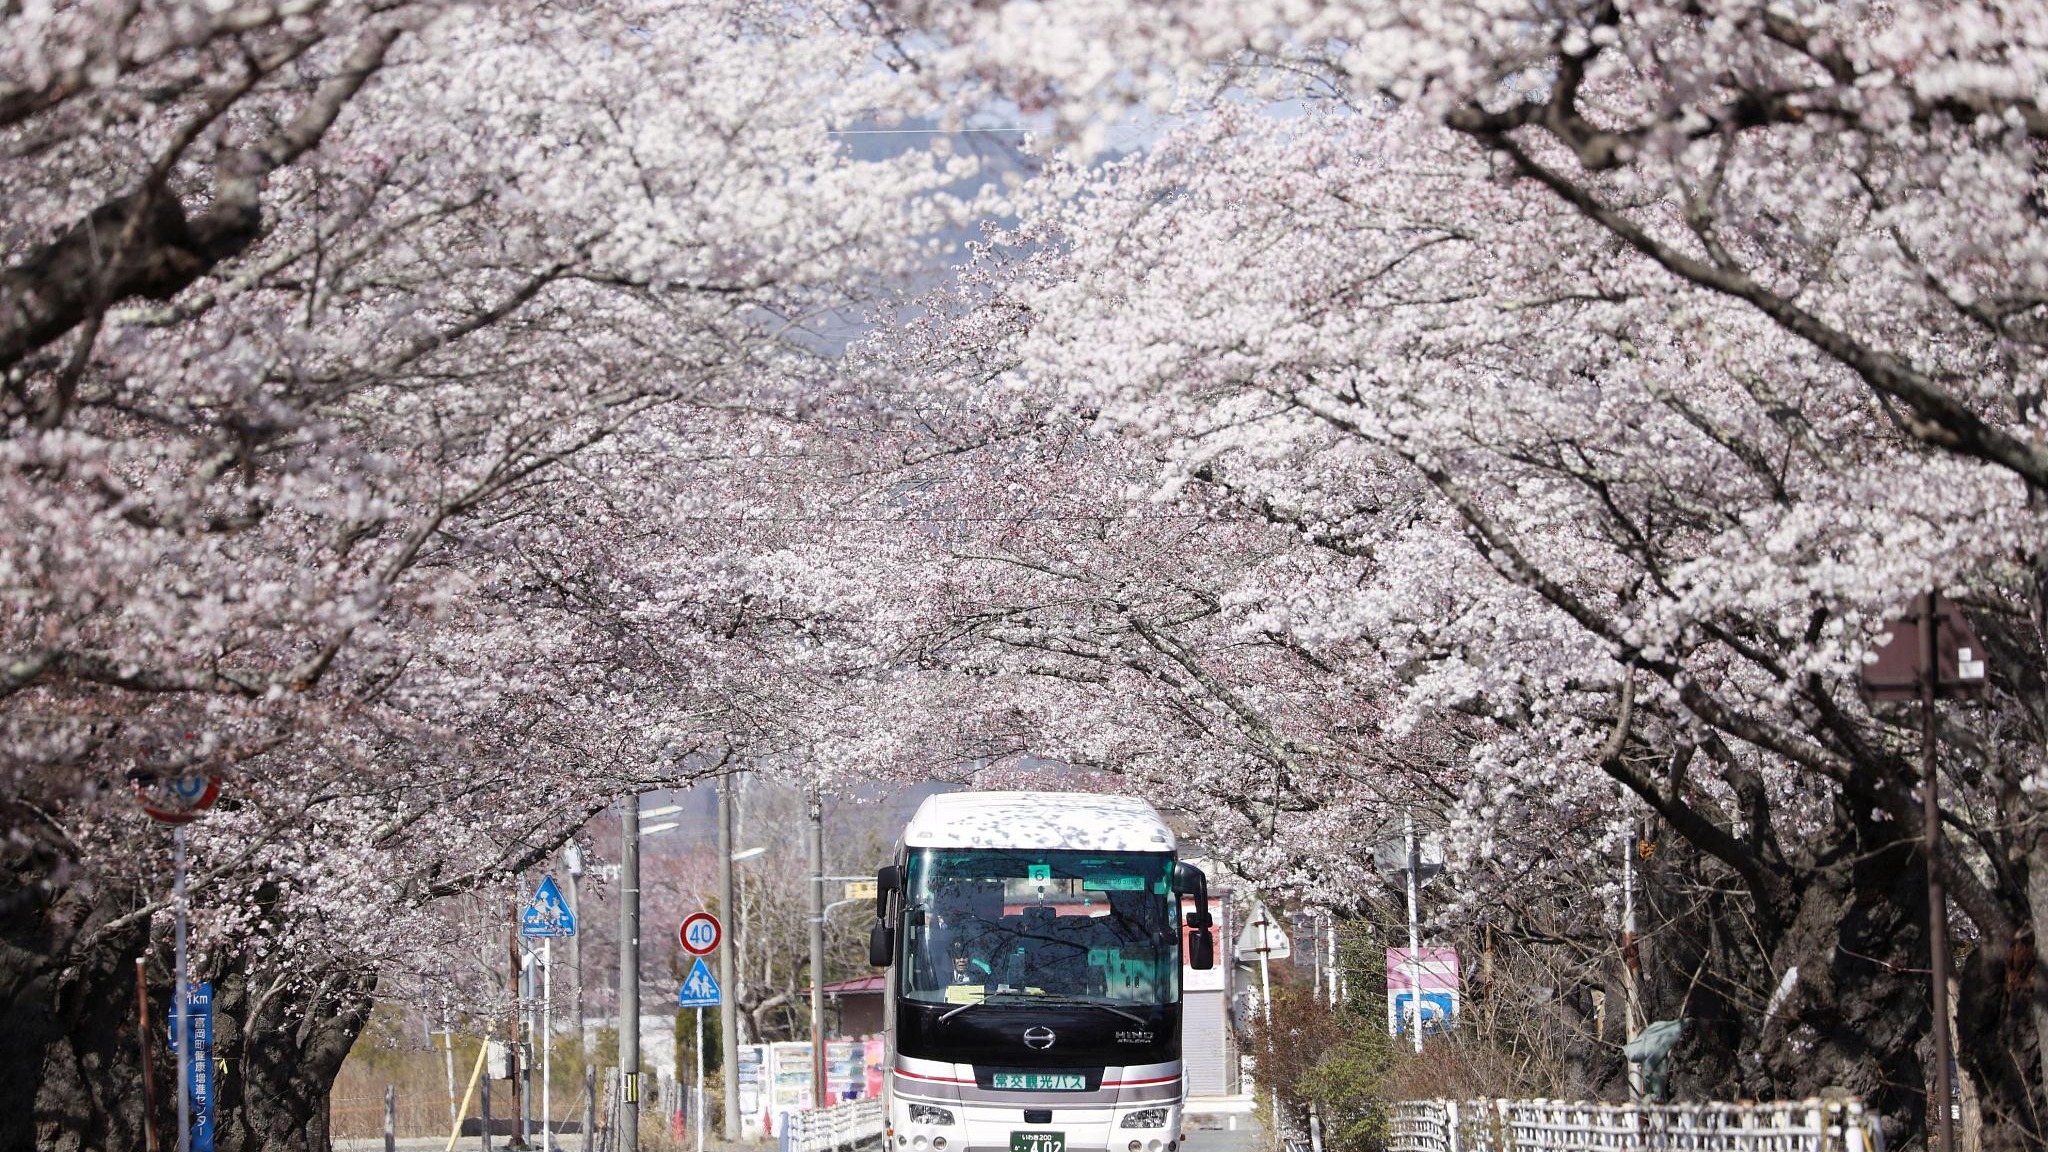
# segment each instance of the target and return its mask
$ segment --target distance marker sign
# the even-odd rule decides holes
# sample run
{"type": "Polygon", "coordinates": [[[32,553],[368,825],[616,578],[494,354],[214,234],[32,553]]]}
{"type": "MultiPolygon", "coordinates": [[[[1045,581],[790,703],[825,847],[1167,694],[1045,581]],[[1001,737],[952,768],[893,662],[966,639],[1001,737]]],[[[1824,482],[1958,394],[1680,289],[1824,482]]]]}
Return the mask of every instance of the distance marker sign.
{"type": "Polygon", "coordinates": [[[722,939],[722,928],[718,919],[709,912],[697,912],[682,921],[678,934],[680,943],[684,950],[694,956],[706,955],[716,950],[722,939]]]}

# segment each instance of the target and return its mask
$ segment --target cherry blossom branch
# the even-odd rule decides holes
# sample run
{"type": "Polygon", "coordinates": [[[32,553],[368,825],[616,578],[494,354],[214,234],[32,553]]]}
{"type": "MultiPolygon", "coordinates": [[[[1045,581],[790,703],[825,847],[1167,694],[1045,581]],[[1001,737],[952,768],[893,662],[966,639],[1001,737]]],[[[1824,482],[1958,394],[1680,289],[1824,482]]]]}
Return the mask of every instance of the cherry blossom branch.
{"type": "Polygon", "coordinates": [[[378,68],[403,29],[395,23],[367,31],[335,74],[322,82],[291,122],[251,147],[220,152],[211,208],[198,218],[188,218],[180,204],[154,178],[136,190],[107,201],[62,236],[0,272],[0,371],[5,371],[87,319],[95,300],[113,301],[136,295],[167,299],[249,245],[263,230],[260,196],[267,176],[317,146],[348,102],[378,68]]]}
{"type": "Polygon", "coordinates": [[[1748,303],[1790,333],[1800,337],[1852,371],[1881,396],[1899,401],[1908,408],[1907,431],[1924,444],[2003,466],[2035,489],[2048,489],[2048,449],[1993,426],[1896,355],[1871,348],[1781,296],[1762,287],[1737,267],[1712,264],[1681,253],[1602,201],[1596,194],[1534,158],[1518,141],[1502,132],[1472,131],[1477,141],[1508,156],[1519,170],[1555,192],[1584,215],[1681,279],[1748,303]]]}

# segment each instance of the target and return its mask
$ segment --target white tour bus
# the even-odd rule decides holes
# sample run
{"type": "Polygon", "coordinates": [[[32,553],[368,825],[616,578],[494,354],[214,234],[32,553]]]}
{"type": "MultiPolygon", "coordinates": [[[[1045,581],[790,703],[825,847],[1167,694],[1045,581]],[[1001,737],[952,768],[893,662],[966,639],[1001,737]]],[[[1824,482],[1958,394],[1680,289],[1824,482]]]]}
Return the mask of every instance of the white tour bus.
{"type": "Polygon", "coordinates": [[[927,798],[906,828],[892,864],[880,869],[870,962],[890,969],[885,1000],[890,1064],[884,1081],[888,1145],[896,1152],[1177,1152],[1185,1088],[1181,1042],[1182,943],[1192,969],[1213,967],[1214,947],[1205,876],[1175,857],[1175,836],[1149,805],[1135,798],[1071,793],[969,792],[927,798]]]}

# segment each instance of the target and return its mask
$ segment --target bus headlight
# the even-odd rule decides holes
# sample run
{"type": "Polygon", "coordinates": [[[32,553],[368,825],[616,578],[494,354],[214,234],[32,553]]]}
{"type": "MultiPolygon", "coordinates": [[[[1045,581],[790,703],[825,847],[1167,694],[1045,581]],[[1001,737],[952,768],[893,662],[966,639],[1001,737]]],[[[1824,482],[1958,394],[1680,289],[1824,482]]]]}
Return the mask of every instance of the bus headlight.
{"type": "Polygon", "coordinates": [[[1124,1128],[1159,1128],[1167,1124],[1168,1108],[1161,1107],[1140,1109],[1128,1113],[1123,1117],[1120,1126],[1124,1128]]]}
{"type": "MultiPolygon", "coordinates": [[[[938,1125],[952,1125],[955,1120],[953,1112],[944,1108],[923,1104],[911,1103],[909,1107],[909,1118],[914,1123],[938,1125]]],[[[1163,1119],[1158,1123],[1163,1124],[1163,1119]]]]}

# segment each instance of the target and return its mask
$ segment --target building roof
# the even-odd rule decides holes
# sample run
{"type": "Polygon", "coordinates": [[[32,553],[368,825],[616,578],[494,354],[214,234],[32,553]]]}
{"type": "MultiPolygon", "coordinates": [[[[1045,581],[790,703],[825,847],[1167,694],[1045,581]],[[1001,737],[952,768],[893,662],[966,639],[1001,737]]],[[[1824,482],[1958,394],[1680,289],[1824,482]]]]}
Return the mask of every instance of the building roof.
{"type": "MultiPolygon", "coordinates": [[[[887,973],[875,973],[826,984],[821,990],[823,994],[832,996],[845,995],[882,994],[886,987],[887,973]]],[[[805,988],[806,995],[810,989],[805,988]]]]}
{"type": "Polygon", "coordinates": [[[1103,794],[1011,791],[943,793],[926,798],[912,818],[902,840],[907,847],[1003,848],[1165,852],[1175,849],[1175,835],[1148,803],[1136,797],[1103,794]]]}

